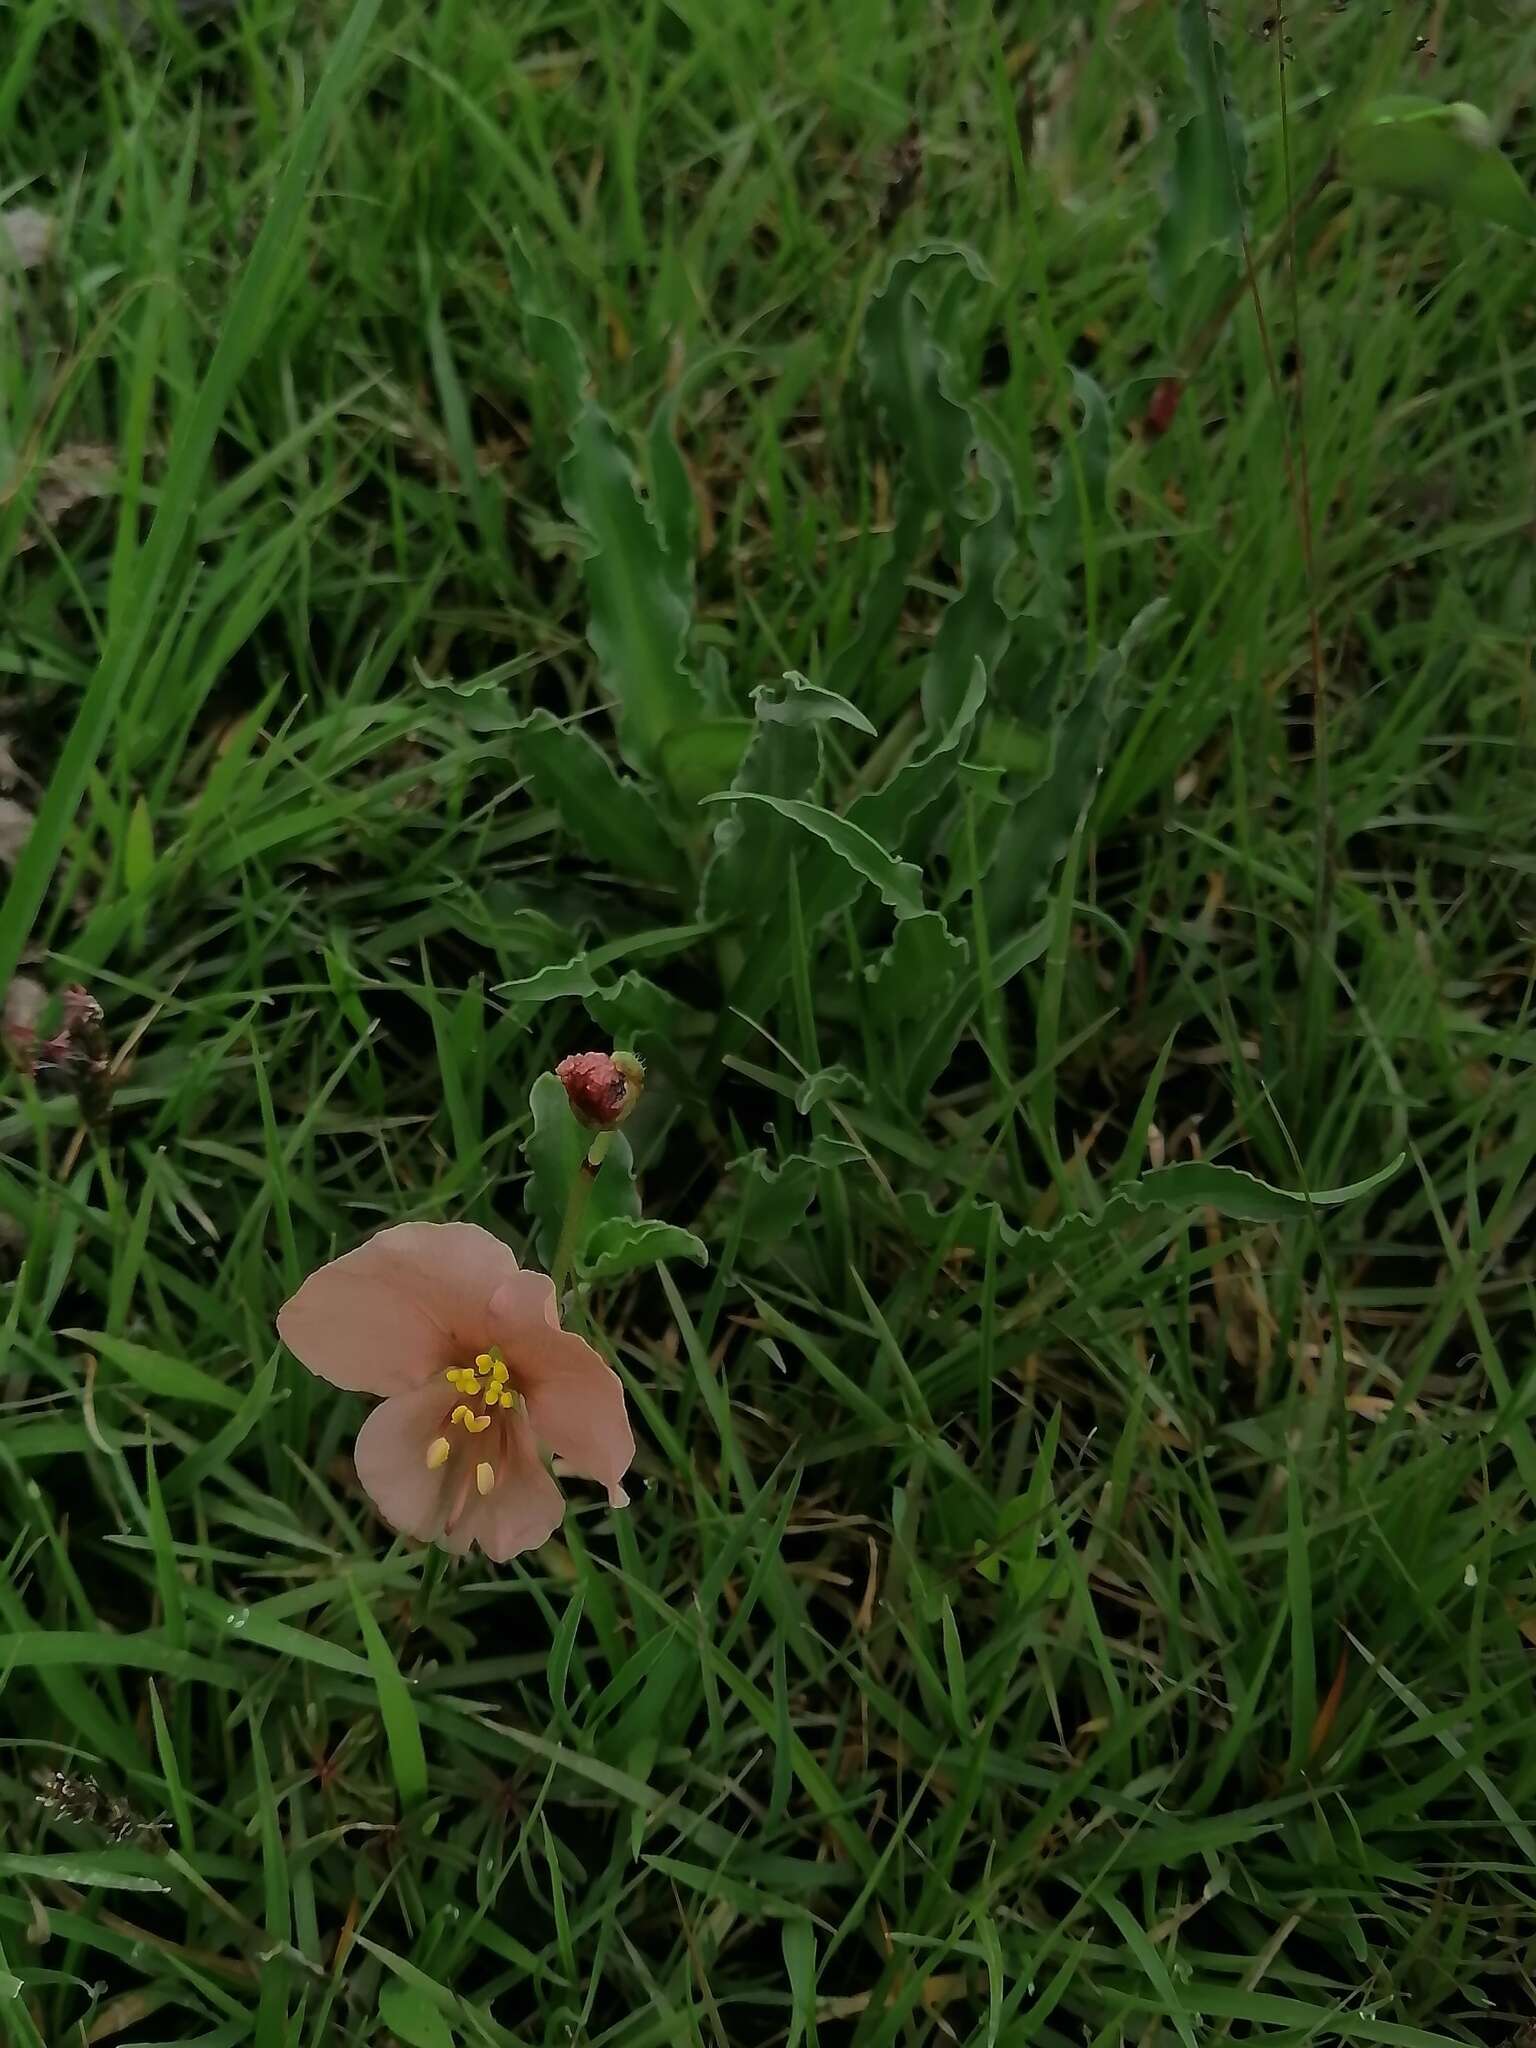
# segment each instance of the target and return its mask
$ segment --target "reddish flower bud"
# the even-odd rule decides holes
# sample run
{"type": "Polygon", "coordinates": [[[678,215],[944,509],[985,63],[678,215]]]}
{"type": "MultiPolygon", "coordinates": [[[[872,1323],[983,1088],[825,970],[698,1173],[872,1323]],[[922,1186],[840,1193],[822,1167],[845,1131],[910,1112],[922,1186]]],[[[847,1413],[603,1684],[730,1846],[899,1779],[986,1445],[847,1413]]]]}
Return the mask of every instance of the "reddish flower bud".
{"type": "Polygon", "coordinates": [[[574,1114],[583,1125],[596,1130],[613,1130],[630,1115],[644,1087],[644,1070],[639,1060],[627,1053],[587,1052],[569,1056],[557,1065],[556,1076],[565,1089],[574,1114]]]}

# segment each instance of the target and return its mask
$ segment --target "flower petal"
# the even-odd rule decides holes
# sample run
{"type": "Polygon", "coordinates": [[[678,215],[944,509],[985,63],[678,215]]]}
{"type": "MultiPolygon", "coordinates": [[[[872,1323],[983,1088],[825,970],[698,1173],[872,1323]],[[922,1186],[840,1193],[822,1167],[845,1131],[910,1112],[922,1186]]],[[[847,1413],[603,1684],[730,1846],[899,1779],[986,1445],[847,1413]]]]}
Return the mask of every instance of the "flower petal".
{"type": "Polygon", "coordinates": [[[621,1380],[584,1339],[560,1328],[553,1284],[545,1276],[523,1271],[494,1295],[490,1305],[493,1330],[516,1386],[526,1402],[528,1420],[538,1441],[556,1454],[571,1471],[603,1483],[614,1506],[628,1501],[620,1483],[636,1451],[621,1380]]]}
{"type": "Polygon", "coordinates": [[[381,1401],[366,1417],[356,1439],[353,1456],[359,1478],[382,1518],[399,1532],[424,1542],[438,1539],[457,1477],[454,1460],[433,1471],[427,1464],[427,1449],[440,1430],[445,1408],[444,1390],[434,1381],[381,1401]]]}
{"type": "Polygon", "coordinates": [[[492,1295],[521,1277],[516,1257],[498,1238],[470,1223],[415,1223],[388,1227],[310,1276],[278,1313],[277,1328],[282,1339],[308,1369],[337,1386],[386,1396],[400,1393],[471,1355],[487,1341],[492,1295]]]}
{"type": "Polygon", "coordinates": [[[537,1444],[526,1420],[519,1415],[497,1430],[486,1434],[483,1444],[456,1451],[455,1462],[466,1457],[472,1461],[489,1454],[495,1473],[490,1491],[482,1496],[472,1482],[456,1491],[462,1502],[451,1529],[437,1539],[444,1549],[461,1555],[476,1544],[490,1561],[502,1562],[545,1543],[562,1521],[565,1505],[563,1495],[538,1456],[537,1444]]]}

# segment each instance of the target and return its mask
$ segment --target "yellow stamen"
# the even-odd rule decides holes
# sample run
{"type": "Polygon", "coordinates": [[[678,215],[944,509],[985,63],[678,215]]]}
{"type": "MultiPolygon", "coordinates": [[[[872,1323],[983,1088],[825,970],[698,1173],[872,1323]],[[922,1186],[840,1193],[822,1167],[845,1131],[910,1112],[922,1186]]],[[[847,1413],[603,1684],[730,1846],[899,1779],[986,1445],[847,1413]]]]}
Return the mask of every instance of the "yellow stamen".
{"type": "Polygon", "coordinates": [[[505,1408],[514,1408],[518,1398],[515,1392],[509,1388],[503,1388],[500,1392],[500,1405],[505,1408]]]}
{"type": "Polygon", "coordinates": [[[474,1422],[473,1412],[466,1406],[460,1403],[452,1412],[451,1421],[455,1424],[468,1426],[474,1422]]]}
{"type": "Polygon", "coordinates": [[[474,1362],[477,1370],[482,1373],[491,1370],[493,1363],[492,1355],[488,1353],[482,1353],[477,1355],[474,1362]]]}
{"type": "Polygon", "coordinates": [[[487,1462],[480,1462],[476,1469],[476,1482],[479,1493],[483,1496],[490,1494],[495,1482],[494,1468],[487,1462]]]}
{"type": "Polygon", "coordinates": [[[503,1360],[498,1356],[491,1361],[491,1370],[494,1378],[498,1384],[506,1382],[508,1375],[508,1368],[503,1360]]]}
{"type": "Polygon", "coordinates": [[[429,1470],[437,1470],[444,1464],[450,1455],[451,1447],[449,1439],[440,1436],[430,1444],[426,1456],[426,1463],[429,1470]]]}
{"type": "Polygon", "coordinates": [[[463,1426],[469,1433],[478,1434],[490,1427],[492,1418],[488,1413],[477,1418],[466,1411],[466,1418],[463,1426]]]}

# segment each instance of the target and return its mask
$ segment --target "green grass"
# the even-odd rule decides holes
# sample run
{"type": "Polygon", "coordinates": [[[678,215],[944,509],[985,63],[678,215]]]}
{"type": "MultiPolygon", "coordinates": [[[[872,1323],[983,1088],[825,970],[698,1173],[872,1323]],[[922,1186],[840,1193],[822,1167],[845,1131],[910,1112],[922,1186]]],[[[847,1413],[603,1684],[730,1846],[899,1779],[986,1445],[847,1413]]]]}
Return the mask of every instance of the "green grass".
{"type": "MultiPolygon", "coordinates": [[[[95,991],[122,1063],[110,1122],[84,1129],[71,1094],[15,1076],[0,1101],[0,1202],[7,1215],[0,1488],[0,2039],[9,2044],[643,2044],[1506,2043],[1529,2021],[1536,1894],[1532,1372],[1531,464],[1536,358],[1526,244],[1421,206],[1337,192],[1303,213],[1298,288],[1267,258],[1259,278],[1279,390],[1247,300],[1202,357],[1196,337],[1233,275],[1215,259],[1162,306],[1148,260],[1186,81],[1165,7],[453,0],[245,5],[121,42],[81,0],[15,0],[0,38],[0,200],[56,213],[56,246],[0,311],[0,716],[39,820],[0,914],[0,963],[95,991]],[[314,1382],[275,1342],[273,1312],[308,1269],[388,1220],[469,1217],[524,1247],[530,1086],[617,1021],[652,1065],[633,1135],[646,1216],[697,1232],[710,1254],[596,1288],[587,1310],[628,1386],[641,1448],[627,1513],[578,1488],[558,1539],[506,1569],[393,1543],[355,1487],[348,1450],[364,1404],[314,1382]],[[603,778],[648,745],[610,688],[667,655],[642,533],[589,568],[559,479],[577,409],[535,302],[571,330],[593,394],[643,468],[669,541],[689,658],[730,720],[789,668],[851,696],[872,726],[774,727],[836,812],[932,741],[919,687],[985,509],[970,484],[921,529],[885,645],[853,662],[908,482],[959,402],[1020,501],[999,595],[1029,608],[936,809],[884,821],[930,912],[901,928],[806,835],[759,805],[737,861],[697,891],[741,729],[682,796],[603,778]],[[902,434],[876,404],[861,334],[894,256],[939,238],[975,249],[934,309],[952,364],[902,434]],[[1275,1225],[1109,1201],[1147,1167],[1205,1157],[1310,1191],[1364,1179],[1404,1155],[1373,1195],[1275,1225]],[[32,501],[48,461],[82,442],[114,450],[110,491],[49,526],[32,501]],[[596,741],[596,796],[571,797],[540,767],[536,706],[596,741]],[[590,576],[640,561],[627,634],[596,656],[590,576]],[[1166,600],[1095,719],[1066,707],[1152,599],[1166,600]],[[1076,365],[1109,400],[1102,480],[1071,396],[1076,365]],[[1317,541],[1310,580],[1286,470],[1304,436],[1317,541]],[[1198,365],[1166,436],[1139,427],[1159,379],[1198,365]],[[890,191],[914,119],[923,173],[904,208],[890,191]],[[37,1797],[49,1771],[95,1782],[64,1810],[37,1797]],[[1325,773],[1314,714],[1313,612],[1326,668],[1325,773]],[[954,1031],[924,1054],[942,984],[954,1031]]],[[[1297,10],[1286,87],[1246,8],[1224,10],[1249,137],[1255,250],[1278,229],[1362,96],[1423,86],[1422,7],[1297,10]]],[[[1442,21],[1426,89],[1486,106],[1528,171],[1536,21],[1442,21]]]]}

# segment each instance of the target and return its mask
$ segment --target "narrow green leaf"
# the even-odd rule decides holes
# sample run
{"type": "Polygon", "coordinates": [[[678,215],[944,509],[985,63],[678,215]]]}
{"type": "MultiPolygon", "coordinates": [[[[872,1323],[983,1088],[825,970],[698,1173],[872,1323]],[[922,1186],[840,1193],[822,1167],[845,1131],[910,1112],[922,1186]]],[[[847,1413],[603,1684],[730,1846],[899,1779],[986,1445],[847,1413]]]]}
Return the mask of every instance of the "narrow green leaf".
{"type": "Polygon", "coordinates": [[[1064,607],[1068,573],[1083,555],[1085,523],[1091,528],[1106,520],[1111,428],[1110,406],[1100,385],[1084,371],[1071,370],[1073,392],[1082,413],[1071,452],[1063,449],[1055,462],[1053,494],[1042,512],[1029,523],[1030,543],[1041,574],[1041,589],[1035,603],[1048,616],[1059,615],[1064,607]]]}
{"type": "Polygon", "coordinates": [[[422,1734],[413,1699],[392,1652],[355,1579],[350,1580],[350,1590],[378,1698],[395,1785],[402,1810],[407,1812],[424,1801],[428,1790],[428,1776],[422,1734]]]}
{"type": "Polygon", "coordinates": [[[124,839],[123,858],[123,879],[128,892],[137,892],[145,887],[153,875],[155,864],[155,847],[153,825],[145,796],[139,795],[130,812],[124,839]]]}
{"type": "Polygon", "coordinates": [[[27,1878],[65,1884],[148,1893],[167,1893],[171,1888],[159,1878],[136,1869],[123,1867],[111,1851],[104,1850],[90,1856],[69,1854],[27,1854],[0,1852],[0,1877],[27,1878]]]}
{"type": "Polygon", "coordinates": [[[238,380],[272,325],[299,271],[296,261],[303,212],[334,118],[363,60],[381,0],[358,0],[337,40],[275,184],[257,236],[240,269],[238,283],[218,325],[218,340],[176,434],[158,494],[155,518],[134,566],[128,602],[112,607],[103,651],[67,738],[51,763],[33,828],[17,859],[0,912],[0,989],[9,985],[75,819],[96,759],[122,695],[131,685],[187,529],[200,500],[198,487],[238,380]]]}
{"type": "Polygon", "coordinates": [[[89,1348],[125,1374],[150,1394],[162,1400],[191,1402],[235,1412],[241,1406],[240,1390],[216,1379],[193,1364],[127,1340],[99,1332],[70,1328],[61,1333],[89,1348]]]}

